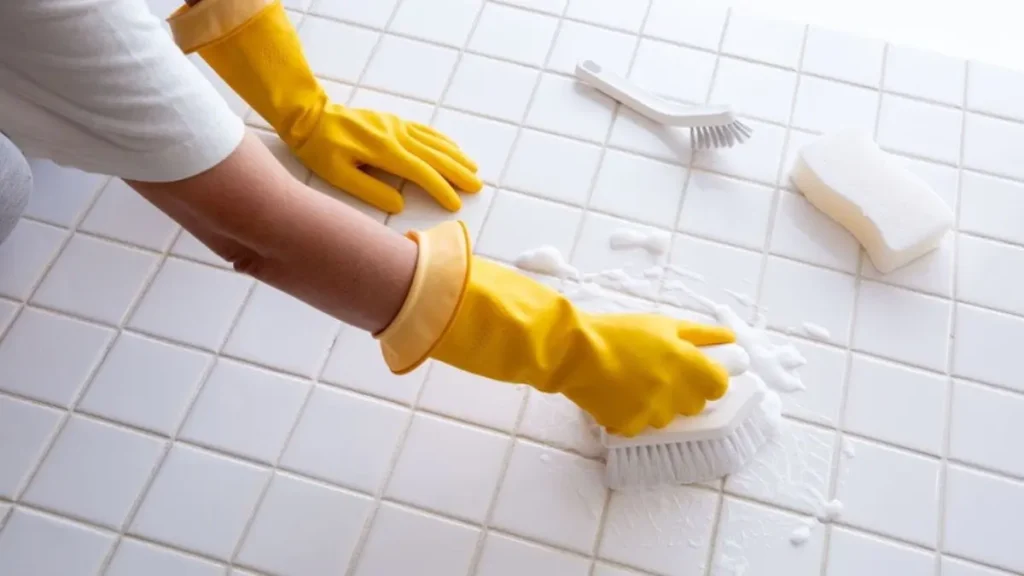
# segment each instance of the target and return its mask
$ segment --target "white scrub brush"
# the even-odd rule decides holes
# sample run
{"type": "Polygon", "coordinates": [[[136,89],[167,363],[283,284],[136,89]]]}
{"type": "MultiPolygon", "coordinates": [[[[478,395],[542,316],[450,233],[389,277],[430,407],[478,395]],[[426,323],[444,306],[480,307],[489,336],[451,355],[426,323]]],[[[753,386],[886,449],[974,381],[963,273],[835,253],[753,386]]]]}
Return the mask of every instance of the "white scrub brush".
{"type": "Polygon", "coordinates": [[[738,120],[728,106],[688,106],[668,101],[642,89],[624,78],[606,70],[594,61],[585,60],[577,63],[575,75],[578,79],[632,109],[650,120],[669,126],[685,126],[691,128],[691,148],[700,149],[730,147],[745,141],[752,135],[752,129],[738,120]]]}
{"type": "Polygon", "coordinates": [[[612,489],[647,488],[663,485],[691,484],[716,479],[738,471],[747,465],[761,448],[778,434],[780,417],[777,395],[770,393],[758,377],[748,372],[749,358],[743,349],[736,345],[706,347],[705,352],[725,366],[731,375],[729,390],[723,398],[708,405],[702,413],[689,417],[679,417],[662,430],[649,430],[631,438],[618,436],[602,431],[602,441],[607,448],[606,483],[612,489]]]}

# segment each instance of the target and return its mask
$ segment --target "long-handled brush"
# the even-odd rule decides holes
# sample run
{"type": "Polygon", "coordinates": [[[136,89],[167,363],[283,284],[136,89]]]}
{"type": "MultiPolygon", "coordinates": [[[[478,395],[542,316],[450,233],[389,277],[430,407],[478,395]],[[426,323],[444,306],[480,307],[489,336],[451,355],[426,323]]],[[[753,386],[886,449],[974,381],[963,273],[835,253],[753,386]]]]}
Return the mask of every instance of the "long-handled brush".
{"type": "Polygon", "coordinates": [[[757,376],[748,372],[749,358],[737,345],[706,347],[705,352],[725,366],[731,375],[729,390],[721,400],[710,402],[702,413],[691,417],[679,417],[663,429],[646,431],[634,437],[628,438],[602,432],[602,440],[607,448],[606,484],[612,489],[646,488],[669,484],[689,484],[707,481],[737,472],[748,464],[762,447],[778,434],[780,417],[777,395],[770,392],[757,376]]]}

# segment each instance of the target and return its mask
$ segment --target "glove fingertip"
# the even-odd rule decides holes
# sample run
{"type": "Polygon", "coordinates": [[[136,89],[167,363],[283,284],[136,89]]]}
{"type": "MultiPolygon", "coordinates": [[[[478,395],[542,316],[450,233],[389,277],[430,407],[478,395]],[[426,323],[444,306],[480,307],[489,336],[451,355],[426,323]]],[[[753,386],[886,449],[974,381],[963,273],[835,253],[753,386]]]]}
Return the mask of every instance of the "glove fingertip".
{"type": "Polygon", "coordinates": [[[678,336],[683,339],[688,341],[697,346],[703,346],[734,343],[736,339],[735,333],[730,329],[725,327],[709,325],[699,325],[688,323],[684,323],[679,326],[678,336]]]}

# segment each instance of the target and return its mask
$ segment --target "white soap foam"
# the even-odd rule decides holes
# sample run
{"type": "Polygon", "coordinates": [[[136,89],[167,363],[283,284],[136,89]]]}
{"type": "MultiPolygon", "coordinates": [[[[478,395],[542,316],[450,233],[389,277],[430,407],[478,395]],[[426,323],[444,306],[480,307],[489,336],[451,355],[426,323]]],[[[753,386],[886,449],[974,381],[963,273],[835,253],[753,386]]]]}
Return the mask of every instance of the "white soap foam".
{"type": "Polygon", "coordinates": [[[745,294],[726,289],[725,292],[726,293],[738,302],[746,306],[754,306],[755,303],[751,297],[745,294]]]}
{"type": "Polygon", "coordinates": [[[699,282],[705,282],[705,278],[703,275],[675,265],[669,264],[666,269],[680,276],[699,282]]]}
{"type": "Polygon", "coordinates": [[[644,277],[651,279],[661,278],[665,274],[665,269],[660,266],[653,266],[655,267],[650,267],[644,270],[642,273],[644,277]]]}
{"type": "Polygon", "coordinates": [[[619,229],[613,231],[609,239],[609,243],[612,249],[617,250],[642,249],[655,256],[659,256],[665,254],[669,250],[670,239],[669,235],[656,232],[646,234],[630,229],[619,229]]]}
{"type": "Polygon", "coordinates": [[[836,499],[823,503],[823,504],[818,517],[823,521],[833,521],[839,518],[842,512],[844,507],[842,502],[836,499]]]}
{"type": "Polygon", "coordinates": [[[551,246],[542,246],[542,247],[521,253],[515,260],[515,265],[521,269],[539,274],[557,277],[562,279],[569,278],[577,278],[579,274],[578,270],[566,262],[559,250],[551,246]]]}
{"type": "Polygon", "coordinates": [[[810,537],[811,531],[811,527],[807,525],[802,525],[793,530],[790,537],[790,542],[794,547],[799,547],[806,543],[810,537]]]}
{"type": "Polygon", "coordinates": [[[842,454],[847,458],[851,458],[855,457],[855,449],[853,444],[848,438],[844,438],[842,442],[842,454]]]}
{"type": "Polygon", "coordinates": [[[830,339],[831,335],[829,330],[819,325],[809,322],[804,322],[802,325],[803,330],[807,335],[820,340],[826,340],[830,339]]]}

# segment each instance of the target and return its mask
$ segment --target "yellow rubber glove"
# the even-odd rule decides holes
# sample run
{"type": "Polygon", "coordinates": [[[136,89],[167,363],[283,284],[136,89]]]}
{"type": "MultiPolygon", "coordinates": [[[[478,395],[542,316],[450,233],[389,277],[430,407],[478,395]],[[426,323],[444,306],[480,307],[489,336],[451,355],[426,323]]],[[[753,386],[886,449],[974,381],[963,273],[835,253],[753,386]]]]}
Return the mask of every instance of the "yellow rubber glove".
{"type": "Polygon", "coordinates": [[[397,373],[407,372],[429,357],[473,373],[497,380],[529,384],[542,392],[562,392],[610,432],[633,436],[649,426],[664,427],[678,415],[693,415],[703,410],[706,401],[722,397],[729,383],[726,370],[703,354],[696,346],[730,343],[736,338],[727,328],[701,325],[650,314],[621,314],[599,315],[582,312],[560,293],[508,268],[470,255],[468,236],[460,222],[448,222],[425,233],[410,233],[419,244],[419,259],[411,291],[404,306],[390,326],[378,335],[388,365],[397,373]]]}
{"type": "Polygon", "coordinates": [[[462,203],[452,184],[468,192],[476,192],[483,186],[476,174],[477,166],[447,137],[428,126],[403,120],[393,115],[366,110],[353,110],[331,102],[314,76],[304,56],[297,33],[278,0],[204,0],[192,8],[182,7],[169,20],[177,43],[186,53],[197,51],[213,70],[278,132],[281,138],[307,167],[329,183],[391,214],[401,211],[404,202],[397,190],[359,170],[361,166],[373,166],[418,184],[447,210],[457,211],[462,203]]]}

